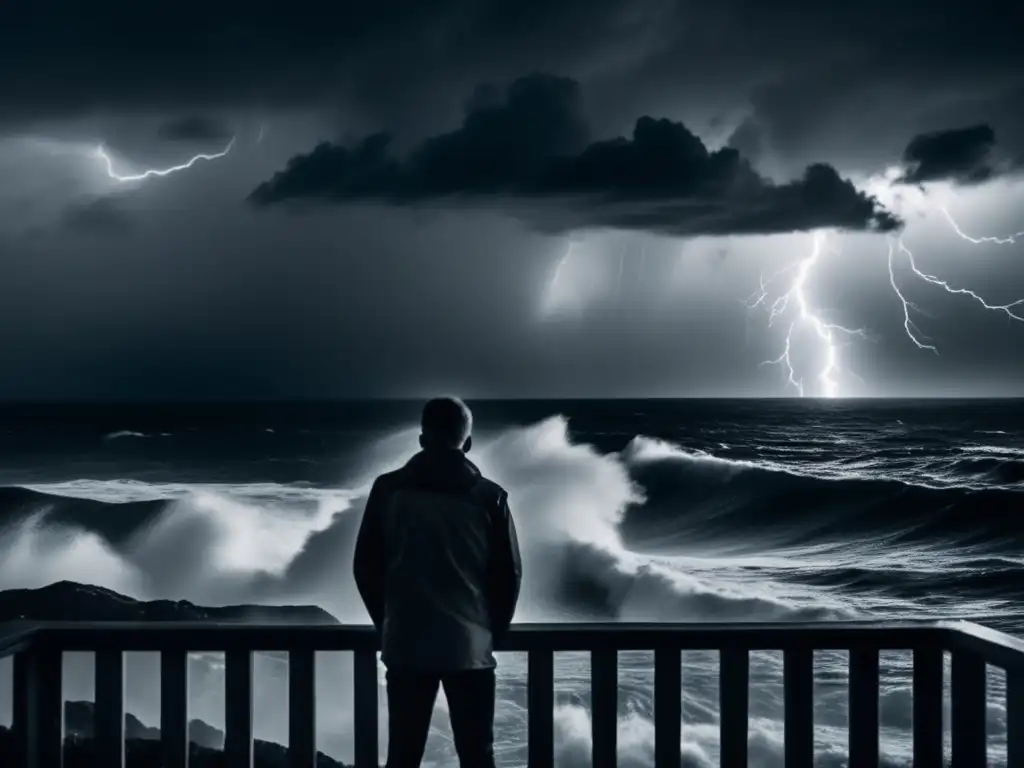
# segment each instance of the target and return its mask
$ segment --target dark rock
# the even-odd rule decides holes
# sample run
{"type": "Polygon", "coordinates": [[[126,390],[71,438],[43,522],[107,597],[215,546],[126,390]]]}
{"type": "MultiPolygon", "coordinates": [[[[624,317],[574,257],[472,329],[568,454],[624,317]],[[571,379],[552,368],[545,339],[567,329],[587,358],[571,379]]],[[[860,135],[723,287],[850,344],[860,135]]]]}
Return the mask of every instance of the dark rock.
{"type": "MultiPolygon", "coordinates": [[[[128,737],[125,746],[125,768],[158,768],[163,763],[159,741],[147,738],[134,738],[128,737]]],[[[98,768],[94,741],[90,738],[66,738],[64,745],[64,768],[98,768]]],[[[255,739],[253,768],[288,768],[288,749],[280,745],[255,739]]],[[[191,768],[221,768],[225,765],[222,751],[192,743],[190,747],[189,764],[191,768]]],[[[0,766],[18,766],[17,751],[12,731],[0,725],[0,766]]],[[[319,752],[317,758],[317,768],[350,768],[319,752]]]]}
{"type": "Polygon", "coordinates": [[[141,602],[108,589],[67,581],[60,581],[38,589],[21,589],[0,591],[0,622],[23,620],[52,621],[203,621],[237,623],[296,624],[337,624],[339,620],[318,606],[283,606],[237,605],[218,607],[199,606],[187,601],[158,600],[141,602]]]}
{"type": "MultiPolygon", "coordinates": [[[[91,739],[94,735],[94,706],[92,702],[86,701],[67,701],[65,705],[65,736],[70,739],[91,739]]],[[[160,729],[147,727],[132,714],[125,713],[125,739],[141,739],[148,740],[159,739],[160,729]]]]}
{"type": "MultiPolygon", "coordinates": [[[[103,588],[61,580],[44,588],[0,591],[0,623],[19,620],[54,621],[199,621],[234,623],[300,624],[339,624],[330,613],[316,606],[271,606],[241,605],[217,607],[198,606],[187,601],[140,601],[103,588]]],[[[66,735],[64,749],[64,768],[93,768],[96,763],[94,744],[94,706],[92,702],[76,701],[65,703],[66,735]]],[[[125,713],[126,768],[158,768],[161,764],[159,729],[146,726],[133,715],[125,713]]],[[[190,764],[193,768],[222,768],[224,732],[198,719],[189,722],[190,764]]],[[[254,740],[254,768],[286,768],[288,749],[275,743],[254,740]]],[[[0,766],[18,765],[13,735],[8,729],[0,726],[0,766]]],[[[317,768],[347,768],[341,763],[318,752],[317,768]]]]}
{"type": "MultiPolygon", "coordinates": [[[[94,726],[94,703],[89,701],[65,702],[65,735],[67,739],[74,740],[92,739],[95,735],[94,726]]],[[[201,720],[193,719],[188,724],[189,741],[203,747],[218,750],[223,748],[224,735],[222,731],[201,720]]],[[[146,726],[130,713],[125,713],[125,739],[157,740],[161,737],[159,728],[146,726]]]]}
{"type": "Polygon", "coordinates": [[[201,720],[193,719],[188,723],[188,735],[190,743],[196,744],[200,746],[216,750],[223,750],[224,736],[222,731],[212,726],[201,720]]]}

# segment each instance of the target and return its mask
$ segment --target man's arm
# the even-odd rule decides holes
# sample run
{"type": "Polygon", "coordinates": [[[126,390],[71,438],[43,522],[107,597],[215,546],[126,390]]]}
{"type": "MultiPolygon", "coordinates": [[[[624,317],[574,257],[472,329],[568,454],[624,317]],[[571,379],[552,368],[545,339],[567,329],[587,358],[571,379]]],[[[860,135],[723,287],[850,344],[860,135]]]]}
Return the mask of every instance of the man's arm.
{"type": "Polygon", "coordinates": [[[385,493],[378,478],[374,483],[366,503],[356,543],[353,561],[353,574],[359,592],[372,621],[379,632],[382,628],[384,619],[386,559],[383,511],[385,493]]]}
{"type": "Polygon", "coordinates": [[[503,492],[498,502],[492,530],[491,575],[488,594],[492,628],[496,641],[500,643],[502,636],[507,632],[515,613],[521,586],[522,568],[519,546],[515,525],[509,508],[507,495],[503,492]]]}

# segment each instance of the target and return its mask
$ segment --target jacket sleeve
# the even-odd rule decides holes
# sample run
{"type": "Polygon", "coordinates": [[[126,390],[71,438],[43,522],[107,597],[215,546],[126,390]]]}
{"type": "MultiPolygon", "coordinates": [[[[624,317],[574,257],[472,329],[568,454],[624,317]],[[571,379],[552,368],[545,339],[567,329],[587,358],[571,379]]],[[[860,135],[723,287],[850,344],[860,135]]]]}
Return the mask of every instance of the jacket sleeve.
{"type": "Polygon", "coordinates": [[[386,544],[384,530],[383,510],[386,492],[379,479],[374,484],[368,497],[357,537],[353,561],[353,573],[357,588],[374,625],[380,632],[384,619],[386,560],[386,544]]]}
{"type": "Polygon", "coordinates": [[[507,495],[503,491],[498,502],[492,530],[491,569],[488,598],[490,609],[492,630],[498,642],[508,629],[514,616],[520,592],[522,572],[521,558],[515,525],[509,508],[507,495]]]}

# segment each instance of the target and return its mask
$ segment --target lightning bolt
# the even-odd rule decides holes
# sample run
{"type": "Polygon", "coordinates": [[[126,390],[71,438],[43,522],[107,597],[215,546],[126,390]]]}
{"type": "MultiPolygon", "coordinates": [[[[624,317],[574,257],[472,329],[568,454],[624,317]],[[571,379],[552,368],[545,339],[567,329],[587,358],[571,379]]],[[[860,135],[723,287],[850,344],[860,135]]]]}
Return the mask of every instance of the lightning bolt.
{"type": "MultiPolygon", "coordinates": [[[[765,361],[760,365],[782,365],[787,373],[787,385],[792,385],[802,398],[805,394],[804,378],[798,376],[792,358],[795,331],[800,325],[810,326],[815,333],[825,361],[817,376],[822,397],[837,397],[840,387],[835,375],[839,372],[837,333],[865,337],[864,329],[852,329],[825,322],[809,303],[806,282],[822,256],[825,240],[824,233],[818,232],[813,234],[813,246],[809,255],[799,262],[783,268],[760,281],[760,287],[748,301],[747,307],[766,306],[769,310],[769,328],[795,303],[798,315],[789,324],[781,354],[773,359],[765,361]],[[776,280],[795,270],[795,274],[786,291],[769,303],[770,287],[776,280]]],[[[955,286],[943,279],[920,268],[914,254],[901,238],[888,238],[887,264],[890,284],[903,309],[903,325],[906,335],[917,348],[938,354],[938,350],[914,323],[912,313],[923,311],[903,293],[896,276],[896,260],[899,255],[905,257],[911,272],[919,281],[939,288],[951,295],[967,296],[987,311],[1000,312],[1012,320],[1024,323],[1024,298],[1004,304],[991,303],[971,289],[955,286]]],[[[1002,242],[1001,237],[976,242],[1002,242]]]]}
{"type": "MultiPolygon", "coordinates": [[[[938,354],[937,348],[920,340],[924,337],[911,319],[910,310],[921,311],[913,302],[909,301],[901,291],[896,281],[894,269],[894,261],[896,250],[893,239],[890,237],[888,251],[888,269],[890,284],[901,303],[904,317],[904,328],[907,335],[918,348],[930,350],[938,354]]],[[[902,240],[899,240],[900,250],[906,249],[902,244],[902,240]]]]}
{"type": "MultiPolygon", "coordinates": [[[[848,375],[860,379],[851,371],[842,370],[840,353],[845,337],[868,338],[865,329],[848,327],[827,321],[811,299],[809,282],[827,253],[840,254],[830,243],[828,233],[821,230],[812,233],[811,247],[805,256],[767,276],[761,275],[758,289],[744,303],[748,309],[765,308],[768,316],[767,326],[771,328],[781,321],[787,323],[781,350],[776,358],[763,361],[761,365],[779,365],[785,370],[787,387],[792,386],[800,397],[813,394],[826,398],[835,398],[841,394],[840,378],[848,375]],[[800,330],[806,330],[820,362],[815,365],[813,386],[807,383],[794,356],[799,344],[806,344],[808,339],[799,335],[800,330]],[[782,280],[786,286],[780,294],[773,287],[782,280]]],[[[887,270],[890,286],[902,309],[904,333],[917,349],[939,354],[939,347],[915,324],[915,314],[926,314],[907,294],[901,284],[908,278],[941,290],[950,296],[967,297],[987,311],[1001,313],[1010,320],[1024,324],[1024,298],[1004,303],[993,303],[973,289],[958,286],[920,267],[916,257],[900,235],[888,236],[887,270]],[[903,281],[899,278],[901,268],[905,270],[903,281]]],[[[977,237],[967,234],[944,206],[937,206],[958,237],[973,244],[1011,245],[1024,243],[1024,231],[1004,237],[977,237]]],[[[548,287],[548,306],[557,301],[564,269],[575,252],[572,242],[556,265],[548,287]]],[[[624,250],[620,255],[615,284],[616,295],[621,289],[625,257],[624,250]]],[[[646,257],[646,245],[641,248],[641,273],[646,257]]],[[[680,263],[686,256],[681,250],[680,263]]]]}
{"type": "Polygon", "coordinates": [[[797,316],[791,322],[785,337],[782,353],[776,359],[764,361],[761,365],[783,365],[787,373],[787,384],[793,385],[802,398],[805,393],[803,378],[798,377],[792,359],[794,332],[801,326],[812,328],[824,357],[824,362],[817,375],[822,397],[835,398],[839,393],[839,385],[835,375],[840,371],[837,334],[843,334],[864,337],[864,329],[852,329],[823,320],[820,315],[812,306],[807,296],[807,281],[815,267],[819,264],[827,239],[823,232],[814,232],[810,253],[800,261],[777,271],[766,280],[762,278],[759,291],[752,296],[748,307],[768,306],[769,312],[769,328],[779,318],[785,314],[792,304],[796,304],[797,316]],[[794,269],[796,273],[785,292],[768,304],[771,283],[794,269]]]}
{"type": "Polygon", "coordinates": [[[939,206],[939,209],[944,215],[956,234],[961,238],[976,245],[985,244],[992,244],[1007,245],[1017,243],[1017,238],[1024,238],[1024,231],[1015,233],[1006,237],[994,237],[990,236],[978,237],[974,237],[967,234],[963,231],[948,211],[945,206],[939,206]]]}
{"type": "MultiPolygon", "coordinates": [[[[1024,306],[1024,298],[1005,304],[992,304],[988,302],[976,292],[969,289],[952,286],[946,281],[932,274],[925,272],[918,267],[913,253],[907,248],[902,239],[898,239],[897,246],[899,252],[906,255],[912,273],[922,281],[940,288],[949,294],[968,296],[985,309],[990,311],[1001,312],[1010,319],[1024,323],[1024,315],[1018,314],[1015,308],[1024,306]]],[[[921,348],[930,349],[937,352],[934,346],[922,344],[910,330],[913,326],[909,320],[908,307],[917,308],[909,302],[896,290],[904,306],[905,326],[912,341],[921,348]]],[[[890,241],[890,275],[892,283],[895,289],[895,282],[892,278],[892,263],[893,249],[890,241]]]]}
{"type": "Polygon", "coordinates": [[[130,182],[141,181],[151,177],[163,177],[190,168],[201,160],[209,161],[222,158],[230,152],[235,142],[234,136],[221,152],[210,154],[197,154],[186,162],[181,164],[162,169],[148,169],[140,173],[125,175],[115,172],[113,160],[107,152],[105,147],[101,145],[95,149],[94,153],[105,165],[107,175],[112,179],[119,182],[130,182]]]}

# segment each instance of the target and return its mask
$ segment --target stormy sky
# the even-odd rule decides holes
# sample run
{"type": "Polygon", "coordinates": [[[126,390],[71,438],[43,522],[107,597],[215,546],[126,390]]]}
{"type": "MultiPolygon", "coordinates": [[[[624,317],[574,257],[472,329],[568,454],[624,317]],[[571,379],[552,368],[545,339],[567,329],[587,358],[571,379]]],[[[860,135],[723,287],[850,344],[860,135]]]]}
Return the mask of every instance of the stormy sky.
{"type": "Polygon", "coordinates": [[[443,390],[479,397],[797,396],[786,363],[806,395],[875,396],[1024,396],[1024,316],[1024,233],[1024,146],[1024,8],[1001,0],[946,0],[925,14],[916,0],[810,2],[754,0],[491,0],[262,3],[11,0],[0,12],[0,399],[167,399],[420,396],[443,390]]]}

